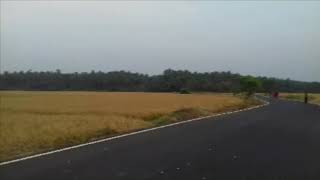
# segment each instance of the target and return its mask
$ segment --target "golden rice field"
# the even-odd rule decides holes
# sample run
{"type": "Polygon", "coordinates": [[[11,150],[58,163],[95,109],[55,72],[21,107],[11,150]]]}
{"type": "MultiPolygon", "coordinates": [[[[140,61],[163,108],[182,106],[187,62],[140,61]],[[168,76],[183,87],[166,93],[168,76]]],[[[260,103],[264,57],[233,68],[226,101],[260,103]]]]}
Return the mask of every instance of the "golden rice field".
{"type": "MultiPolygon", "coordinates": [[[[293,100],[297,101],[304,102],[304,93],[280,93],[280,98],[286,99],[289,100],[293,100]]],[[[317,104],[320,105],[320,94],[309,93],[308,95],[308,99],[309,103],[313,104],[317,104]]]]}
{"type": "Polygon", "coordinates": [[[85,142],[99,138],[110,136],[135,130],[147,128],[159,125],[224,111],[242,108],[257,104],[257,102],[245,100],[228,94],[191,94],[187,95],[164,93],[131,93],[87,92],[33,92],[11,91],[0,91],[0,161],[17,158],[23,156],[85,142]]]}

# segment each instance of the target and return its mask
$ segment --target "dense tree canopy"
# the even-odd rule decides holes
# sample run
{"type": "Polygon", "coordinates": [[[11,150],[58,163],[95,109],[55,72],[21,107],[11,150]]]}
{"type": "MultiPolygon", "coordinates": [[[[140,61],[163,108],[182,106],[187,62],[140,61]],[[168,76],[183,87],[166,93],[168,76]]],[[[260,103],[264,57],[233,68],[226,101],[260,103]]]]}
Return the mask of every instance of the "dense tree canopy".
{"type": "MultiPolygon", "coordinates": [[[[52,72],[35,72],[31,71],[23,72],[5,72],[0,75],[0,90],[68,90],[103,91],[137,91],[160,92],[176,92],[182,89],[190,91],[228,92],[235,92],[241,89],[240,83],[243,76],[229,72],[208,72],[202,73],[196,72],[192,72],[185,70],[177,70],[167,69],[160,75],[149,75],[124,71],[102,72],[97,72],[93,71],[89,73],[85,72],[79,73],[63,73],[59,70],[52,72]]],[[[259,92],[270,92],[274,91],[289,92],[303,92],[305,89],[309,92],[320,92],[320,82],[307,82],[295,81],[288,79],[282,79],[262,77],[255,77],[262,83],[259,92]]]]}

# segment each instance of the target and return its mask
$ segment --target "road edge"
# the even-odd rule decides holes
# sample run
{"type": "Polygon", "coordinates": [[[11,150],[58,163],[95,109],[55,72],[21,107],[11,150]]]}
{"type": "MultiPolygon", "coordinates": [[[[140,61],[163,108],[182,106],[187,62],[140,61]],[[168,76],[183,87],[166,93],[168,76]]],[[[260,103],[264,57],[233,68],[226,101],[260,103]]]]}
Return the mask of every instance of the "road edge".
{"type": "Polygon", "coordinates": [[[252,107],[241,109],[233,111],[229,111],[217,114],[206,116],[196,118],[178,122],[161,126],[151,128],[137,131],[120,135],[106,138],[89,142],[76,145],[59,149],[54,150],[42,153],[36,154],[29,156],[12,160],[1,162],[0,161],[0,166],[2,166],[22,161],[35,158],[52,154],[65,151],[74,149],[90,145],[108,141],[134,135],[143,133],[160,129],[164,128],[178,125],[206,119],[225,115],[232,114],[240,112],[247,111],[254,109],[260,108],[266,106],[270,104],[268,101],[262,99],[255,96],[255,100],[256,99],[264,104],[254,106],[252,107]]]}

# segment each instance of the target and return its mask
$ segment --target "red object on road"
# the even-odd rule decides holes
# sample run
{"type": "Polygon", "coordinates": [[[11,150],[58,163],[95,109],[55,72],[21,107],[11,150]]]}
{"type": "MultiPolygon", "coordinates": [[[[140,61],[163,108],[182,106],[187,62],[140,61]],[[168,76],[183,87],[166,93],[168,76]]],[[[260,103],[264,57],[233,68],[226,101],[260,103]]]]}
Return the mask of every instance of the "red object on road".
{"type": "Polygon", "coordinates": [[[272,94],[273,98],[278,98],[279,96],[279,92],[275,92],[272,94]]]}

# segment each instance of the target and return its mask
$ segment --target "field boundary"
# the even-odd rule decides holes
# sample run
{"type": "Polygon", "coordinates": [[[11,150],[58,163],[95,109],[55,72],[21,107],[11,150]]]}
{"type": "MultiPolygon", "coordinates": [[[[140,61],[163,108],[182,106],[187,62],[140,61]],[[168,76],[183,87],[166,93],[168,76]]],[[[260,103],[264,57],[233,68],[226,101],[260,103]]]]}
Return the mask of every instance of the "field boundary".
{"type": "Polygon", "coordinates": [[[221,113],[196,118],[178,122],[170,124],[160,126],[142,130],[137,131],[120,135],[106,138],[89,142],[81,144],[63,148],[46,152],[20,158],[12,160],[1,162],[0,161],[0,166],[2,166],[22,161],[35,158],[52,154],[65,151],[74,149],[90,145],[108,141],[134,135],[143,133],[160,129],[168,127],[174,126],[191,122],[196,121],[202,120],[215,117],[241,112],[259,108],[269,105],[270,103],[267,101],[257,97],[255,97],[255,98],[263,103],[263,104],[237,110],[233,111],[229,111],[221,113]]]}

